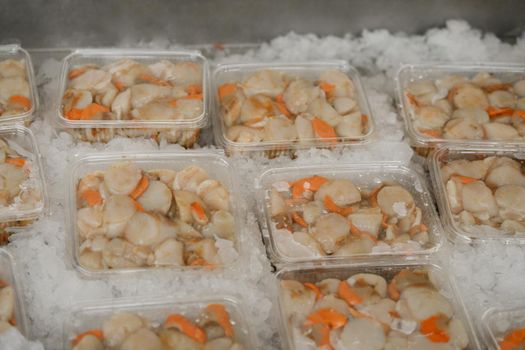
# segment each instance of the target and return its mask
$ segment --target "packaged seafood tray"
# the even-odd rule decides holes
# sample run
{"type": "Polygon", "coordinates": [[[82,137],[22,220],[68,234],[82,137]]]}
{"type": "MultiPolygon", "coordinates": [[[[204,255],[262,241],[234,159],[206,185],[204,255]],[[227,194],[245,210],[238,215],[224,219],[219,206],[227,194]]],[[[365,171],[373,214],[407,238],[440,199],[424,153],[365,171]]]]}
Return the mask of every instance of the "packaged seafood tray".
{"type": "Polygon", "coordinates": [[[525,300],[521,300],[521,304],[510,307],[497,307],[489,309],[484,314],[481,321],[485,337],[490,350],[517,350],[522,348],[525,344],[525,300]]]}
{"type": "Polygon", "coordinates": [[[335,147],[368,142],[374,130],[374,124],[364,89],[361,84],[358,72],[345,61],[331,61],[296,63],[243,63],[218,65],[213,73],[214,115],[213,122],[216,143],[224,147],[227,154],[248,154],[252,152],[263,153],[272,158],[282,153],[293,155],[295,150],[313,147],[335,147]]]}
{"type": "Polygon", "coordinates": [[[503,143],[525,143],[525,65],[492,63],[488,64],[458,63],[427,63],[403,65],[397,74],[397,91],[399,108],[405,122],[405,129],[412,145],[418,150],[423,151],[434,148],[437,144],[452,144],[458,142],[468,142],[474,145],[499,146],[503,143]]]}
{"type": "Polygon", "coordinates": [[[177,51],[84,49],[75,51],[64,59],[61,74],[61,86],[58,103],[57,120],[58,126],[72,134],[76,138],[84,141],[105,142],[116,136],[137,137],[147,137],[179,144],[189,148],[198,141],[200,130],[208,125],[209,98],[208,89],[209,74],[207,61],[200,53],[192,51],[184,52],[177,51]]]}
{"type": "Polygon", "coordinates": [[[20,125],[0,126],[0,175],[3,180],[0,184],[0,229],[22,227],[30,224],[45,213],[47,197],[41,158],[33,133],[26,127],[20,125]]]}
{"type": "Polygon", "coordinates": [[[310,268],[287,267],[277,273],[282,336],[289,350],[312,349],[323,347],[338,349],[358,348],[363,349],[481,349],[462,301],[453,282],[440,267],[431,264],[411,262],[412,263],[352,264],[353,265],[310,268]]]}
{"type": "Polygon", "coordinates": [[[242,207],[235,188],[230,165],[220,154],[193,151],[186,152],[124,153],[90,154],[78,157],[70,169],[67,204],[67,222],[70,251],[74,266],[85,276],[99,276],[110,273],[132,272],[153,268],[168,268],[185,270],[213,270],[230,265],[237,259],[241,244],[240,226],[242,207]]]}
{"type": "Polygon", "coordinates": [[[26,315],[22,301],[21,294],[21,288],[17,280],[16,266],[12,257],[5,249],[0,248],[0,332],[1,333],[12,326],[16,327],[23,335],[27,336],[28,334],[26,315]]]}
{"type": "Polygon", "coordinates": [[[249,327],[246,322],[244,309],[241,303],[234,298],[227,296],[215,296],[211,298],[204,298],[193,300],[178,300],[173,298],[108,300],[106,303],[100,302],[82,305],[73,310],[65,325],[64,350],[97,349],[115,348],[124,349],[149,349],[153,350],[174,349],[218,349],[247,350],[256,348],[255,342],[250,335],[249,327]]]}
{"type": "Polygon", "coordinates": [[[430,169],[434,190],[438,204],[442,223],[452,240],[468,241],[473,240],[496,239],[509,243],[525,243],[525,176],[524,171],[525,147],[479,147],[460,144],[440,147],[436,150],[431,160],[430,169]]]}
{"type": "Polygon", "coordinates": [[[395,162],[321,166],[307,166],[270,169],[263,173],[257,182],[259,220],[270,259],[277,265],[304,262],[323,262],[338,263],[350,260],[371,259],[376,260],[398,258],[412,259],[429,255],[437,251],[442,245],[441,227],[424,179],[413,170],[395,162]]]}
{"type": "Polygon", "coordinates": [[[38,97],[32,63],[29,54],[22,48],[18,45],[14,44],[12,45],[0,45],[0,125],[5,124],[23,124],[27,125],[31,122],[38,107],[38,97]]]}

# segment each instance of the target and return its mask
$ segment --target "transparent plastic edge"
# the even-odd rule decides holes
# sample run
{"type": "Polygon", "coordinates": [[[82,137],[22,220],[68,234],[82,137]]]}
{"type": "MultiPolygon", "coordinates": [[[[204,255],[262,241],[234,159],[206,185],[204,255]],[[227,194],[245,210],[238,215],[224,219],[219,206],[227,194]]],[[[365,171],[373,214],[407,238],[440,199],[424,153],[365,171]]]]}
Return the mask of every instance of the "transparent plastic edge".
{"type": "Polygon", "coordinates": [[[270,257],[271,262],[280,268],[299,264],[304,267],[311,266],[318,266],[322,264],[344,265],[350,261],[366,263],[384,260],[395,261],[427,261],[440,250],[444,243],[443,229],[437,213],[433,205],[433,201],[426,183],[419,173],[397,161],[357,163],[342,165],[331,165],[329,169],[321,168],[322,164],[293,167],[291,166],[268,168],[255,179],[255,186],[257,199],[257,217],[267,252],[270,257]],[[381,170],[402,172],[415,177],[421,186],[420,196],[430,215],[429,224],[433,226],[433,232],[436,237],[435,246],[421,251],[409,253],[405,251],[380,253],[358,254],[347,256],[327,258],[326,257],[314,258],[305,257],[301,258],[293,258],[282,255],[275,243],[265,202],[266,182],[267,178],[276,175],[284,176],[301,169],[302,173],[306,175],[346,171],[377,171],[381,170]]]}
{"type": "Polygon", "coordinates": [[[215,142],[231,153],[241,152],[259,152],[279,150],[280,151],[289,151],[313,148],[318,147],[326,148],[328,147],[339,148],[347,146],[367,144],[371,142],[376,129],[375,119],[372,113],[366,90],[362,83],[361,77],[357,69],[344,60],[327,60],[323,61],[253,62],[222,63],[216,64],[211,67],[211,83],[212,91],[210,95],[212,103],[211,112],[211,119],[213,126],[213,131],[215,142]],[[352,81],[356,89],[360,106],[363,111],[369,118],[368,124],[369,128],[368,132],[364,136],[348,139],[339,137],[333,140],[338,142],[332,145],[319,139],[313,139],[303,143],[286,141],[263,141],[255,143],[247,143],[235,142],[228,140],[225,136],[225,128],[220,110],[217,93],[218,86],[217,77],[230,71],[235,69],[244,70],[270,69],[275,70],[297,68],[297,70],[319,69],[324,67],[337,67],[342,68],[352,81]]]}
{"type": "Polygon", "coordinates": [[[15,290],[15,310],[18,309],[19,316],[21,319],[16,318],[16,326],[25,337],[30,337],[30,330],[27,317],[25,305],[25,298],[23,294],[23,287],[19,279],[19,271],[18,266],[13,256],[4,248],[0,248],[0,256],[3,255],[8,262],[9,266],[9,273],[11,276],[11,282],[15,290]]]}
{"type": "Polygon", "coordinates": [[[234,204],[233,211],[235,222],[235,244],[238,254],[237,258],[229,263],[224,263],[210,270],[201,267],[183,266],[166,266],[92,270],[85,268],[79,263],[77,233],[74,220],[76,204],[76,187],[78,179],[78,174],[87,163],[114,162],[125,160],[142,160],[149,161],[174,160],[178,158],[197,159],[203,160],[212,159],[221,162],[233,187],[229,189],[231,203],[243,203],[243,200],[235,201],[240,198],[238,186],[236,186],[231,164],[220,149],[214,152],[197,150],[185,151],[167,151],[143,152],[117,152],[97,153],[89,152],[75,155],[73,160],[67,168],[68,182],[65,196],[66,214],[65,218],[66,236],[66,242],[68,261],[81,276],[88,279],[107,278],[115,278],[126,275],[140,273],[146,273],[152,270],[166,270],[187,275],[194,274],[215,274],[220,271],[226,270],[236,264],[244,250],[244,239],[245,231],[241,223],[245,211],[244,206],[234,204]]]}
{"type": "Polygon", "coordinates": [[[279,316],[281,328],[281,334],[287,339],[288,350],[299,350],[294,348],[292,337],[288,326],[285,320],[284,310],[281,306],[282,302],[282,298],[280,282],[285,274],[303,271],[312,271],[322,269],[326,271],[337,269],[346,268],[353,272],[368,268],[379,269],[395,269],[424,267],[438,271],[445,276],[446,283],[445,287],[449,287],[452,293],[451,297],[446,299],[452,302],[455,314],[459,313],[462,321],[466,324],[469,340],[469,349],[473,348],[477,350],[482,349],[470,316],[466,308],[462,297],[457,288],[454,278],[444,274],[444,269],[439,265],[432,262],[424,261],[415,261],[393,262],[381,261],[383,262],[354,262],[341,265],[319,266],[312,266],[308,267],[302,266],[288,266],[281,269],[276,273],[277,299],[280,311],[279,316]]]}
{"type": "MultiPolygon", "coordinates": [[[[49,198],[47,192],[47,184],[45,178],[45,169],[43,168],[42,157],[35,137],[31,129],[19,124],[9,125],[0,125],[0,138],[3,133],[10,133],[12,132],[23,135],[29,139],[34,157],[33,161],[35,162],[38,169],[39,186],[42,193],[42,203],[41,207],[34,209],[21,211],[18,213],[4,215],[0,215],[0,222],[20,221],[27,220],[35,220],[48,214],[49,208],[49,198]]],[[[13,225],[12,228],[16,229],[17,225],[13,225]]]]}
{"type": "Polygon", "coordinates": [[[8,44],[6,45],[0,45],[0,60],[3,60],[2,53],[19,53],[24,57],[28,84],[30,89],[31,107],[28,111],[9,116],[1,117],[0,121],[0,125],[7,125],[19,123],[28,123],[32,122],[39,107],[39,97],[36,85],[36,78],[30,54],[18,44],[8,44]]]}
{"type": "Polygon", "coordinates": [[[72,319],[79,314],[91,310],[106,310],[116,312],[120,309],[125,308],[142,307],[142,308],[166,306],[166,308],[174,306],[182,306],[209,303],[221,303],[226,304],[236,311],[238,318],[234,320],[244,328],[243,340],[247,341],[250,344],[241,344],[248,346],[246,349],[258,349],[258,345],[257,338],[253,336],[254,333],[251,325],[247,320],[247,314],[243,296],[235,294],[225,294],[221,293],[216,295],[193,296],[189,298],[184,298],[158,295],[154,296],[142,297],[138,296],[134,297],[108,298],[78,302],[73,306],[69,315],[63,323],[63,350],[70,350],[70,346],[72,329],[72,319]]]}
{"type": "Polygon", "coordinates": [[[209,90],[210,90],[210,65],[208,59],[197,50],[178,50],[174,51],[164,50],[116,49],[78,49],[63,58],[59,78],[59,90],[57,98],[56,113],[56,122],[58,126],[67,129],[138,129],[142,128],[153,129],[174,129],[183,130],[200,129],[205,128],[209,125],[211,101],[209,90]],[[135,58],[140,59],[139,55],[148,56],[171,56],[174,58],[184,58],[182,57],[197,58],[202,66],[203,78],[203,113],[198,117],[193,120],[184,121],[180,120],[170,122],[157,120],[132,121],[112,120],[88,122],[71,121],[64,117],[62,106],[62,101],[67,85],[67,78],[70,66],[70,61],[76,57],[83,55],[95,57],[104,57],[117,59],[123,57],[135,58]]]}

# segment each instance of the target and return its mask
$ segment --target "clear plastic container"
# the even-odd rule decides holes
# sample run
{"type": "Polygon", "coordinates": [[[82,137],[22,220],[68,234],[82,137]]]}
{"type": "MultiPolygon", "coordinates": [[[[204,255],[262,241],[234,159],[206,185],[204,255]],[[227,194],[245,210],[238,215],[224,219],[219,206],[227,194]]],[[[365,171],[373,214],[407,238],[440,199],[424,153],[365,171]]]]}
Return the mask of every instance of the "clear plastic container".
{"type": "MultiPolygon", "coordinates": [[[[509,140],[471,140],[448,138],[448,139],[435,135],[436,136],[429,135],[417,130],[414,124],[414,109],[407,94],[407,88],[410,83],[417,81],[428,79],[432,80],[441,78],[451,75],[455,75],[463,77],[472,78],[479,73],[489,73],[504,83],[510,82],[514,82],[522,78],[525,73],[525,65],[505,63],[437,63],[408,64],[401,67],[397,75],[397,95],[400,112],[404,119],[406,132],[412,146],[417,150],[426,153],[437,145],[442,144],[453,144],[459,142],[467,142],[473,145],[498,146],[503,143],[508,144],[516,144],[525,142],[525,138],[509,140]]],[[[443,87],[443,98],[447,99],[448,90],[443,87]]]]}
{"type": "Polygon", "coordinates": [[[271,158],[283,154],[293,155],[295,150],[314,147],[329,148],[369,142],[374,130],[374,122],[365,92],[356,69],[349,65],[346,61],[334,60],[326,60],[328,61],[310,62],[268,63],[247,63],[221,64],[216,67],[212,75],[214,103],[213,116],[213,126],[216,143],[224,147],[227,154],[249,154],[253,152],[262,153],[271,158]],[[218,88],[225,83],[239,82],[250,75],[263,70],[268,70],[281,72],[292,77],[299,77],[313,81],[319,80],[319,74],[328,69],[337,69],[345,73],[353,81],[355,88],[355,98],[362,114],[367,116],[367,130],[363,135],[354,137],[318,138],[305,139],[300,142],[287,140],[252,142],[233,142],[226,137],[226,126],[221,109],[218,88]]]}
{"type": "Polygon", "coordinates": [[[32,62],[28,52],[15,43],[11,45],[0,45],[0,62],[9,59],[20,60],[24,60],[26,73],[26,79],[29,86],[29,98],[31,105],[28,111],[12,115],[0,117],[0,125],[5,124],[22,124],[26,125],[30,124],[33,119],[34,115],[38,108],[39,102],[32,62]]]}
{"type": "Polygon", "coordinates": [[[160,169],[169,169],[177,171],[191,165],[199,166],[207,172],[211,179],[219,181],[229,192],[229,209],[234,219],[234,236],[233,247],[238,254],[241,249],[241,220],[237,220],[242,216],[243,208],[238,195],[232,172],[231,166],[225,158],[218,153],[211,153],[195,151],[185,151],[183,152],[121,153],[91,154],[81,155],[71,164],[68,174],[69,180],[67,187],[67,201],[66,226],[69,232],[68,239],[69,252],[74,266],[80,273],[87,277],[100,277],[108,274],[123,273],[130,273],[147,270],[153,268],[163,268],[178,269],[182,271],[215,271],[233,264],[238,256],[228,255],[232,260],[221,264],[215,264],[213,269],[207,266],[177,266],[167,265],[160,267],[149,267],[102,269],[91,269],[81,265],[79,259],[80,238],[78,234],[77,219],[77,185],[79,180],[87,174],[96,171],[105,171],[109,165],[124,161],[129,161],[143,170],[160,169]]]}
{"type": "Polygon", "coordinates": [[[439,209],[442,224],[452,241],[459,241],[468,242],[472,240],[484,240],[497,239],[507,243],[517,243],[521,244],[525,243],[525,236],[522,234],[509,234],[500,229],[476,225],[470,227],[460,225],[459,216],[453,214],[452,208],[445,184],[440,169],[443,164],[456,160],[480,160],[490,157],[508,157],[523,164],[525,157],[525,147],[505,146],[493,147],[473,146],[466,144],[457,144],[455,145],[441,146],[436,149],[430,160],[429,169],[435,194],[439,209]]]}
{"type": "Polygon", "coordinates": [[[57,103],[57,116],[56,120],[59,127],[67,131],[79,140],[97,142],[106,142],[116,136],[137,137],[146,137],[158,140],[163,139],[170,143],[177,143],[187,147],[192,147],[199,139],[200,130],[208,125],[209,105],[209,71],[207,59],[197,51],[166,51],[144,50],[112,49],[83,49],[74,51],[64,59],[60,79],[59,99],[57,103]],[[75,67],[88,64],[96,64],[103,65],[116,62],[123,59],[135,60],[140,63],[150,64],[165,60],[173,62],[184,61],[190,61],[199,64],[202,69],[202,93],[203,111],[197,118],[181,120],[162,120],[158,119],[144,120],[71,120],[64,116],[62,100],[67,86],[69,72],[75,67]]]}
{"type": "Polygon", "coordinates": [[[64,350],[72,349],[71,342],[78,334],[94,329],[102,329],[103,322],[110,318],[113,314],[122,312],[135,313],[149,321],[152,327],[159,327],[170,314],[180,314],[193,321],[197,318],[200,312],[209,304],[222,304],[228,311],[233,329],[235,341],[242,345],[244,349],[256,349],[256,343],[247,323],[243,305],[236,299],[229,296],[215,295],[217,296],[194,299],[175,299],[171,297],[163,298],[139,298],[101,301],[80,305],[73,310],[69,318],[64,325],[64,350]]]}
{"type": "Polygon", "coordinates": [[[521,304],[512,306],[490,308],[490,309],[486,311],[482,317],[481,323],[486,341],[490,350],[501,350],[500,343],[509,332],[516,329],[525,329],[525,300],[522,300],[521,304]]]}
{"type": "MultiPolygon", "coordinates": [[[[327,166],[319,165],[271,169],[263,173],[257,181],[257,189],[259,220],[263,234],[263,238],[270,258],[275,264],[286,264],[304,262],[317,262],[334,263],[351,260],[353,261],[370,259],[375,261],[395,257],[411,259],[432,254],[440,248],[443,240],[441,232],[441,227],[429,192],[422,177],[413,170],[395,162],[382,162],[345,165],[335,165],[327,166]],[[350,180],[362,193],[374,190],[379,184],[392,182],[401,186],[411,194],[414,199],[415,206],[421,209],[422,223],[427,226],[429,240],[427,246],[420,246],[420,250],[412,249],[408,245],[385,251],[378,250],[376,245],[376,252],[337,256],[333,255],[311,257],[295,257],[283,253],[278,240],[280,232],[272,221],[269,202],[269,195],[272,184],[282,182],[290,182],[313,175],[317,175],[330,179],[343,179],[350,180]]],[[[291,236],[288,231],[287,235],[291,236]]]]}
{"type": "Polygon", "coordinates": [[[280,329],[284,345],[289,350],[300,350],[293,343],[293,337],[284,312],[283,301],[281,290],[280,282],[284,280],[296,280],[302,283],[315,283],[330,278],[334,278],[344,280],[359,273],[368,273],[377,274],[385,278],[388,282],[395,274],[404,269],[426,269],[432,277],[432,282],[439,292],[451,303],[454,314],[462,321],[469,339],[469,346],[465,349],[481,349],[481,348],[469,316],[466,311],[464,303],[458,291],[454,281],[450,279],[446,272],[438,266],[429,263],[415,262],[394,263],[390,262],[384,262],[382,263],[361,263],[348,265],[304,268],[298,267],[287,267],[281,270],[277,273],[277,277],[279,293],[278,301],[281,312],[280,318],[281,322],[280,329]]]}
{"type": "Polygon", "coordinates": [[[24,307],[21,287],[17,279],[17,269],[13,257],[4,249],[0,247],[0,280],[4,281],[14,289],[15,293],[15,306],[14,310],[16,326],[21,333],[25,336],[28,336],[28,325],[24,307]]]}
{"type": "Polygon", "coordinates": [[[37,200],[32,204],[22,205],[19,207],[13,204],[8,207],[4,207],[0,209],[0,228],[13,227],[21,227],[30,224],[44,214],[46,209],[47,199],[46,187],[45,183],[41,158],[36,141],[33,134],[30,129],[20,125],[13,125],[0,127],[0,138],[6,140],[9,146],[21,156],[26,159],[25,169],[30,172],[29,178],[22,183],[24,188],[32,190],[39,195],[37,200]],[[31,168],[27,167],[27,160],[31,161],[31,168]]]}

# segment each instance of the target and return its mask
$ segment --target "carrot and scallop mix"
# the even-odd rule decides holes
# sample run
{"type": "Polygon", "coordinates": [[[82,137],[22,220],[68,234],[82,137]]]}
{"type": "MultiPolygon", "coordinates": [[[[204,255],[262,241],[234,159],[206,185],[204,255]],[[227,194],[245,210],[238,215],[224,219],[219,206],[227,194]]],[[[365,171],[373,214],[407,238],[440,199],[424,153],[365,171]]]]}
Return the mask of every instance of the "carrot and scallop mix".
{"type": "Polygon", "coordinates": [[[203,74],[201,65],[191,61],[178,61],[162,60],[148,65],[129,59],[123,59],[101,66],[94,64],[88,64],[73,67],[68,73],[66,89],[62,101],[62,113],[66,119],[76,121],[118,120],[139,121],[189,121],[198,119],[203,114],[203,74]]]}
{"type": "Polygon", "coordinates": [[[522,163],[514,159],[503,156],[481,156],[476,159],[458,159],[442,162],[440,168],[441,178],[443,182],[452,216],[457,225],[469,232],[475,230],[481,232],[512,235],[525,235],[525,177],[522,163]]]}
{"type": "Polygon", "coordinates": [[[132,162],[126,161],[109,165],[106,170],[88,173],[79,180],[76,191],[77,205],[76,221],[78,249],[77,253],[80,266],[91,270],[169,266],[189,266],[210,268],[230,262],[236,256],[234,219],[230,206],[230,194],[222,183],[210,177],[205,170],[194,164],[177,170],[167,169],[142,170],[132,162]]]}
{"type": "Polygon", "coordinates": [[[28,211],[35,209],[43,204],[43,196],[36,169],[34,169],[34,163],[30,154],[14,141],[0,138],[0,214],[11,212],[28,211]]]}
{"type": "Polygon", "coordinates": [[[22,60],[7,59],[7,60],[0,61],[0,117],[4,117],[18,115],[27,112],[31,109],[32,105],[30,87],[28,80],[25,60],[21,59],[22,60]]]}
{"type": "Polygon", "coordinates": [[[482,140],[523,140],[525,136],[525,80],[502,80],[489,73],[484,72],[477,74],[471,78],[466,75],[450,75],[435,79],[424,79],[411,82],[405,89],[405,97],[410,107],[410,116],[415,129],[419,133],[424,137],[438,139],[482,140]]]}
{"type": "Polygon", "coordinates": [[[91,329],[78,334],[72,339],[71,346],[73,350],[107,350],[111,349],[130,350],[177,350],[181,349],[194,350],[244,350],[245,348],[239,341],[234,327],[235,323],[226,307],[222,304],[210,304],[201,310],[197,317],[189,317],[183,314],[176,313],[170,314],[161,322],[149,320],[138,313],[126,312],[115,313],[103,322],[100,329],[91,329]]]}
{"type": "Polygon", "coordinates": [[[511,329],[505,332],[501,338],[500,337],[499,344],[500,350],[520,350],[525,349],[525,324],[524,327],[520,327],[511,329]]]}
{"type": "Polygon", "coordinates": [[[379,274],[367,273],[357,273],[346,279],[328,278],[318,282],[306,283],[290,279],[280,281],[281,307],[295,349],[357,349],[361,350],[406,349],[418,350],[439,349],[456,350],[468,348],[469,340],[466,330],[461,320],[457,317],[451,304],[436,287],[431,272],[423,269],[403,269],[388,280],[379,274]]]}
{"type": "Polygon", "coordinates": [[[0,334],[4,331],[16,326],[15,309],[15,292],[12,286],[5,280],[0,280],[0,334]]]}
{"type": "Polygon", "coordinates": [[[342,70],[330,69],[320,73],[317,80],[286,74],[277,70],[260,70],[251,74],[241,81],[232,81],[220,85],[217,92],[220,104],[220,113],[225,130],[225,138],[232,142],[247,143],[270,142],[296,142],[300,143],[316,141],[335,143],[339,140],[359,139],[368,134],[370,127],[368,116],[362,113],[362,108],[359,104],[359,97],[353,82],[342,70]]]}
{"type": "Polygon", "coordinates": [[[370,189],[357,187],[352,181],[344,178],[333,178],[315,175],[288,182],[278,181],[273,183],[267,193],[267,205],[271,220],[271,230],[276,247],[284,256],[297,258],[335,256],[398,251],[415,251],[425,249],[432,245],[425,217],[410,192],[399,184],[392,182],[384,182],[370,189]]]}

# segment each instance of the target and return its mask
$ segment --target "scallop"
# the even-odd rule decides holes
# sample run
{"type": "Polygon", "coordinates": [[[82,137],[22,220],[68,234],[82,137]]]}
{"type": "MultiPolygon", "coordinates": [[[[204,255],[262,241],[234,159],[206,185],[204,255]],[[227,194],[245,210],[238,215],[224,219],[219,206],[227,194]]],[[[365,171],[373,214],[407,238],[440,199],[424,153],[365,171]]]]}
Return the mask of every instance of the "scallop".
{"type": "Polygon", "coordinates": [[[85,335],[75,346],[72,350],[104,350],[104,346],[102,342],[95,336],[91,335],[85,335]]]}
{"type": "Polygon", "coordinates": [[[445,123],[449,120],[450,116],[439,108],[432,106],[424,106],[416,109],[416,115],[417,117],[415,123],[416,127],[426,129],[438,129],[442,128],[445,123]]]}
{"type": "Polygon", "coordinates": [[[413,197],[407,190],[400,186],[385,186],[378,192],[377,197],[377,201],[379,206],[383,212],[390,216],[401,217],[405,217],[415,206],[413,197]]]}
{"type": "Polygon", "coordinates": [[[437,89],[433,81],[429,80],[419,80],[410,83],[407,88],[408,92],[416,96],[420,95],[433,94],[437,92],[437,89]]]}
{"type": "Polygon", "coordinates": [[[482,89],[473,85],[468,84],[464,84],[456,90],[453,94],[453,102],[457,108],[478,108],[485,109],[489,106],[489,102],[485,94],[482,89]]]}
{"type": "Polygon", "coordinates": [[[350,224],[348,220],[339,214],[333,213],[320,216],[315,223],[312,235],[321,245],[324,251],[329,254],[334,253],[342,241],[347,237],[350,230],[350,224]]]}
{"type": "Polygon", "coordinates": [[[515,82],[513,86],[514,91],[518,96],[525,97],[525,80],[520,80],[516,82],[515,82]]]}
{"type": "Polygon", "coordinates": [[[97,69],[88,69],[87,71],[75,78],[70,81],[69,86],[71,88],[79,90],[88,90],[97,92],[104,91],[111,82],[111,74],[105,71],[97,69]]]}
{"type": "Polygon", "coordinates": [[[432,289],[425,287],[414,287],[407,287],[401,294],[401,300],[405,301],[408,309],[411,314],[416,320],[421,321],[435,315],[442,314],[449,318],[453,315],[453,309],[447,299],[438,292],[432,289]]]}
{"type": "Polygon", "coordinates": [[[104,225],[107,225],[107,235],[110,237],[117,237],[121,235],[125,227],[128,220],[133,216],[136,211],[136,207],[134,201],[128,196],[120,195],[116,195],[108,198],[105,203],[104,207],[103,216],[104,225]]]}
{"type": "Polygon", "coordinates": [[[183,252],[184,254],[184,244],[172,238],[166,240],[154,249],[153,258],[154,256],[153,264],[157,266],[163,266],[167,265],[172,266],[184,266],[183,252]]]}
{"type": "Polygon", "coordinates": [[[339,206],[345,206],[360,202],[361,200],[361,195],[359,190],[350,180],[340,179],[327,182],[321,186],[315,195],[315,200],[323,203],[327,195],[339,206]]]}
{"type": "Polygon", "coordinates": [[[304,320],[308,314],[310,314],[313,309],[315,303],[316,297],[315,293],[312,290],[305,288],[303,284],[294,280],[284,280],[280,281],[282,301],[281,306],[288,318],[294,317],[300,322],[304,320]]]}
{"type": "Polygon", "coordinates": [[[294,124],[291,120],[284,116],[277,116],[268,120],[264,126],[263,133],[263,139],[266,141],[273,141],[294,140],[297,138],[297,134],[296,129],[294,124]]]}
{"type": "Polygon", "coordinates": [[[308,108],[307,112],[311,115],[320,118],[331,126],[334,127],[341,122],[342,118],[332,106],[323,98],[317,98],[311,102],[308,108]]]}
{"type": "Polygon", "coordinates": [[[354,97],[355,93],[355,87],[351,79],[345,73],[340,70],[336,69],[330,69],[325,71],[320,74],[319,80],[330,84],[334,86],[334,88],[331,94],[334,97],[354,97]]]}
{"type": "Polygon", "coordinates": [[[314,139],[315,137],[314,131],[312,126],[311,119],[309,119],[309,115],[305,114],[301,114],[296,117],[294,122],[296,130],[297,138],[298,136],[299,141],[306,141],[314,139]]]}
{"type": "Polygon", "coordinates": [[[525,186],[525,177],[519,168],[517,168],[511,165],[502,165],[491,170],[486,177],[485,182],[488,186],[493,187],[498,187],[506,185],[514,185],[525,186]]]}
{"type": "Polygon", "coordinates": [[[460,108],[455,110],[452,114],[452,118],[468,118],[476,122],[477,123],[483,124],[484,123],[488,123],[490,120],[488,113],[483,109],[481,108],[474,108],[468,107],[470,108],[460,108]]]}
{"type": "Polygon", "coordinates": [[[518,131],[512,126],[496,122],[494,123],[487,123],[482,125],[484,131],[487,139],[492,140],[510,140],[515,139],[519,137],[518,131]]]}
{"type": "Polygon", "coordinates": [[[141,170],[130,162],[120,162],[109,166],[104,175],[104,182],[109,192],[115,195],[128,195],[136,188],[142,176],[141,170]]]}
{"type": "Polygon", "coordinates": [[[362,113],[358,111],[347,115],[342,116],[342,118],[335,128],[335,130],[338,136],[351,138],[354,137],[362,137],[364,132],[363,127],[362,113]]]}
{"type": "Polygon", "coordinates": [[[150,246],[158,243],[163,238],[160,231],[160,223],[157,216],[144,212],[136,212],[127,223],[124,233],[124,237],[133,244],[139,246],[150,246]]]}
{"type": "Polygon", "coordinates": [[[464,209],[470,212],[481,219],[495,216],[498,212],[496,202],[491,190],[481,181],[476,181],[468,184],[464,184],[462,188],[462,201],[464,209]]]}
{"type": "Polygon", "coordinates": [[[275,97],[283,92],[285,87],[284,75],[282,73],[275,70],[261,70],[253,74],[243,81],[241,85],[246,96],[261,95],[271,97],[275,97]]]}
{"type": "Polygon", "coordinates": [[[499,213],[502,219],[507,219],[516,220],[520,221],[525,219],[525,188],[521,186],[511,185],[505,185],[497,189],[495,193],[495,200],[499,208],[499,213]]]}
{"type": "Polygon", "coordinates": [[[312,83],[306,80],[302,79],[298,79],[290,83],[286,89],[283,95],[283,99],[285,103],[288,110],[294,114],[299,114],[305,112],[308,108],[310,102],[318,97],[320,93],[320,89],[318,87],[314,87],[312,83]]]}
{"type": "Polygon", "coordinates": [[[233,142],[245,143],[249,143],[260,142],[263,138],[263,133],[259,130],[254,128],[238,125],[236,125],[229,128],[226,133],[226,138],[233,142]]]}
{"type": "Polygon", "coordinates": [[[172,188],[175,190],[182,190],[196,192],[198,187],[201,183],[209,178],[209,176],[206,171],[202,168],[198,166],[194,165],[190,165],[177,173],[173,182],[172,188]]]}
{"type": "Polygon", "coordinates": [[[511,93],[507,91],[502,90],[498,90],[491,93],[488,96],[490,104],[498,108],[514,108],[514,107],[516,103],[516,97],[511,93]]]}
{"type": "Polygon", "coordinates": [[[484,135],[484,131],[481,125],[477,122],[469,118],[461,118],[459,119],[452,119],[447,122],[444,127],[444,132],[443,136],[447,139],[459,139],[476,140],[483,139],[484,135]]]}
{"type": "Polygon", "coordinates": [[[117,347],[121,345],[127,336],[146,326],[145,321],[140,317],[132,313],[123,312],[121,313],[113,314],[109,319],[105,321],[102,328],[106,344],[111,347],[117,347]]]}
{"type": "Polygon", "coordinates": [[[364,350],[381,350],[384,348],[386,340],[385,334],[382,327],[377,321],[367,318],[356,318],[348,322],[343,329],[341,336],[341,342],[345,349],[364,350]]]}
{"type": "Polygon", "coordinates": [[[383,216],[379,208],[364,208],[358,210],[358,211],[349,215],[348,218],[356,228],[357,227],[359,230],[367,232],[375,236],[379,234],[381,227],[383,216]]]}
{"type": "Polygon", "coordinates": [[[172,201],[172,192],[162,181],[149,181],[149,185],[142,195],[138,199],[138,201],[145,210],[148,211],[157,212],[162,214],[166,214],[170,208],[172,201]]]}

